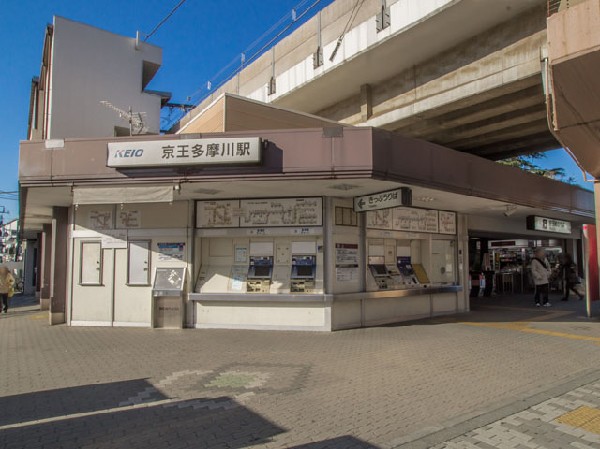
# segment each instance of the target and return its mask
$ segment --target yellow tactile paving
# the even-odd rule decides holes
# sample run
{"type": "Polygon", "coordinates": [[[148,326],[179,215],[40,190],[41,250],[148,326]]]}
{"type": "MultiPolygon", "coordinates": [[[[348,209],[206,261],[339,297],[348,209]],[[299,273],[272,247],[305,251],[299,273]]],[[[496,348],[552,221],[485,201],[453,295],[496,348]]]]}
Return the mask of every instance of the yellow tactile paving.
{"type": "Polygon", "coordinates": [[[582,406],[573,411],[560,416],[556,421],[559,423],[569,425],[569,426],[582,429],[592,433],[600,434],[600,409],[586,406],[582,406]]]}
{"type": "Polygon", "coordinates": [[[518,322],[490,323],[463,322],[459,324],[480,327],[490,327],[499,329],[512,330],[528,333],[552,336],[562,338],[574,340],[587,341],[598,343],[600,344],[600,337],[595,337],[561,332],[539,329],[529,328],[530,322],[520,321],[518,322]]]}

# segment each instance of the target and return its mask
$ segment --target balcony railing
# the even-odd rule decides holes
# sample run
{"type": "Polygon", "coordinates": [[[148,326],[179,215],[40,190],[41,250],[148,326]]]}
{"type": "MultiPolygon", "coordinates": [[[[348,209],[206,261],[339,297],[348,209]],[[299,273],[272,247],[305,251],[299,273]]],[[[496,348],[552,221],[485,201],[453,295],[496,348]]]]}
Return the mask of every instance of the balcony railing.
{"type": "Polygon", "coordinates": [[[548,17],[560,11],[567,9],[586,0],[547,0],[547,5],[548,17]]]}

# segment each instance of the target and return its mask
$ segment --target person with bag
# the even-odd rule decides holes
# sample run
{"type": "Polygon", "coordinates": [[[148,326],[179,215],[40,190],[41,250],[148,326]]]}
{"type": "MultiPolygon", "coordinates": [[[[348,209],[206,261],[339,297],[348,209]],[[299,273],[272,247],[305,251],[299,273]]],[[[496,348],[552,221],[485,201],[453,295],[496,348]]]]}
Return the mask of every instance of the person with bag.
{"type": "Polygon", "coordinates": [[[576,289],[576,285],[580,284],[579,276],[578,276],[576,264],[574,262],[571,255],[567,253],[565,253],[562,258],[561,266],[561,270],[565,283],[564,292],[564,296],[560,301],[568,301],[570,295],[570,291],[572,291],[578,296],[579,300],[583,300],[583,295],[576,289]]]}
{"type": "Polygon", "coordinates": [[[535,284],[535,303],[536,307],[541,307],[540,298],[541,296],[543,300],[543,306],[550,308],[551,304],[548,300],[549,290],[549,279],[551,274],[551,270],[547,261],[545,251],[543,248],[537,248],[534,254],[534,257],[531,262],[531,270],[534,286],[535,284]]]}
{"type": "Polygon", "coordinates": [[[2,309],[5,314],[8,310],[8,302],[10,296],[12,296],[11,292],[15,293],[14,292],[13,287],[15,282],[14,278],[7,267],[3,266],[0,269],[0,296],[2,299],[2,309]]]}

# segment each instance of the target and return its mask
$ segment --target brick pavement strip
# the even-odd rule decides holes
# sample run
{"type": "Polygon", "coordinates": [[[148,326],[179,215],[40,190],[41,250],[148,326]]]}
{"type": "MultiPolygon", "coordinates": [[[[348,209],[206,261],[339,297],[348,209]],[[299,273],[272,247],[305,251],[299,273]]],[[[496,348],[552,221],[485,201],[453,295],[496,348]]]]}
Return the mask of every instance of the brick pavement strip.
{"type": "Polygon", "coordinates": [[[488,310],[453,319],[439,319],[394,326],[328,333],[197,330],[166,331],[145,329],[49,327],[43,313],[17,300],[11,314],[0,316],[0,447],[55,448],[64,447],[99,448],[162,447],[195,448],[341,448],[498,447],[529,448],[548,435],[547,447],[574,447],[582,449],[600,447],[597,434],[556,420],[583,407],[599,409],[600,347],[593,339],[600,336],[599,323],[581,321],[574,315],[552,313],[552,322],[535,321],[535,327],[552,333],[521,332],[522,326],[471,326],[460,322],[467,320],[478,323],[519,321],[519,311],[488,310]],[[588,339],[561,338],[558,334],[573,335],[580,329],[588,339]]]}

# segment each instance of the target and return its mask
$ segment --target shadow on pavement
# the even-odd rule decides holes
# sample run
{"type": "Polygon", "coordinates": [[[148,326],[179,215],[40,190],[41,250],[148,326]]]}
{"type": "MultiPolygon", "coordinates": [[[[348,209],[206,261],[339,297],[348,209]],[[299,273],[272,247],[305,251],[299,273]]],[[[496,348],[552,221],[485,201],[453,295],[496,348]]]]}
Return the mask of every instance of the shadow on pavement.
{"type": "Polygon", "coordinates": [[[344,436],[317,442],[310,443],[294,446],[289,449],[379,449],[379,446],[376,446],[351,436],[344,436]]]}
{"type": "Polygon", "coordinates": [[[4,411],[0,416],[0,426],[45,419],[72,414],[93,412],[117,407],[120,402],[143,391],[152,391],[147,400],[152,402],[167,398],[152,387],[150,383],[144,379],[134,380],[101,384],[86,385],[52,390],[35,392],[5,397],[0,397],[0,410],[4,411]]]}
{"type": "MultiPolygon", "coordinates": [[[[121,394],[134,385],[122,382],[95,387],[91,386],[36,393],[5,398],[1,403],[4,426],[9,422],[22,422],[12,427],[4,427],[0,430],[0,447],[24,447],[54,449],[69,447],[120,448],[161,448],[165,447],[216,448],[240,448],[267,442],[285,430],[228,397],[145,404],[141,406],[103,409],[103,405],[114,406],[114,397],[117,391],[121,394]],[[12,416],[17,400],[34,402],[21,411],[17,420],[12,416]],[[44,422],[32,421],[46,416],[55,418],[44,422]],[[93,411],[82,416],[66,414],[93,411]],[[103,391],[111,397],[106,399],[101,398],[103,391]],[[36,410],[44,407],[49,409],[43,413],[36,410]],[[110,391],[111,385],[116,391],[110,391]]],[[[139,384],[145,381],[132,381],[139,384]]]]}

